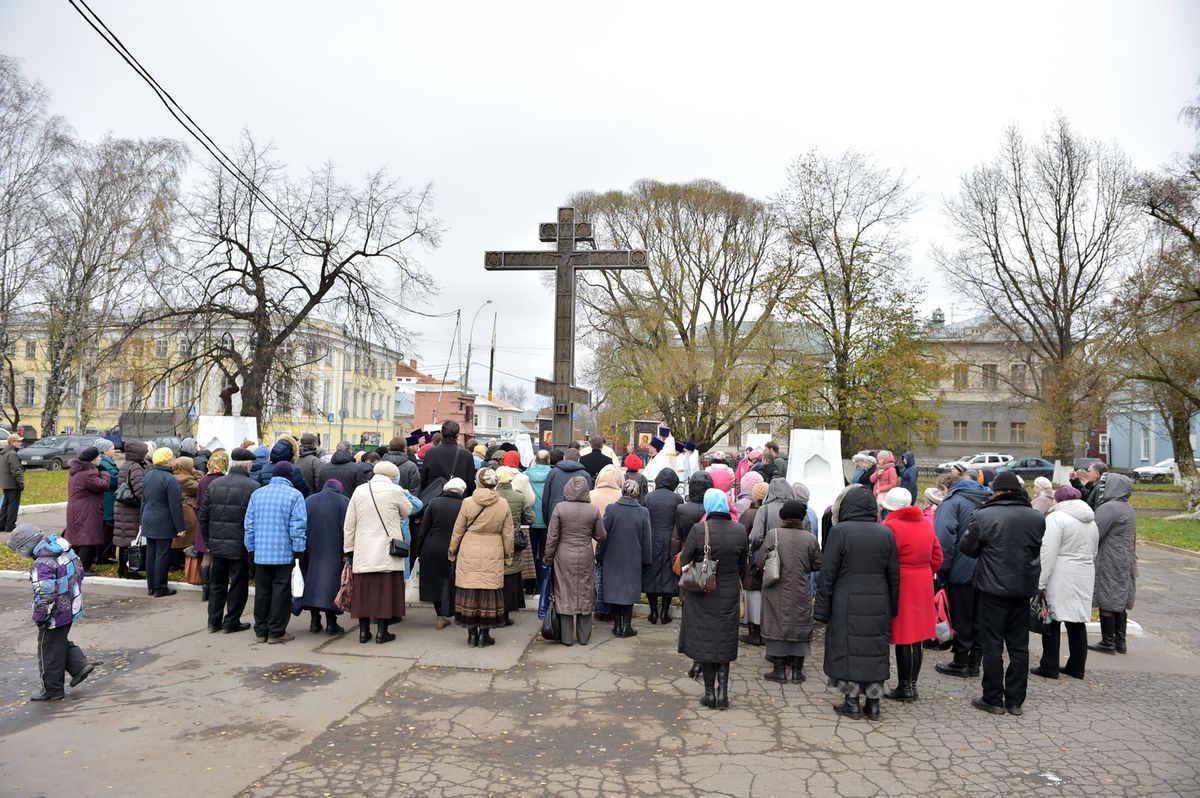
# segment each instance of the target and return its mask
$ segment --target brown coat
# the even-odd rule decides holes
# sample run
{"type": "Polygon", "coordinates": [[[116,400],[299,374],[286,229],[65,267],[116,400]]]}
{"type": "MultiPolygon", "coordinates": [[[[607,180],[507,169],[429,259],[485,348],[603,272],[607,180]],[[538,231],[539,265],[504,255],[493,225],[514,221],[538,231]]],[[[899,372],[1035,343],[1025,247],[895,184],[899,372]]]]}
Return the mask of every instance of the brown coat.
{"type": "Polygon", "coordinates": [[[761,634],[764,639],[792,642],[809,642],[814,628],[812,593],[810,574],[820,570],[821,552],[818,541],[812,533],[802,528],[803,519],[787,519],[782,522],[782,527],[767,532],[764,541],[754,558],[754,564],[760,570],[764,566],[770,550],[777,541],[780,558],[780,580],[769,587],[762,587],[762,605],[761,634]]]}
{"type": "Polygon", "coordinates": [[[475,492],[464,500],[456,521],[450,544],[448,560],[456,563],[455,576],[455,587],[467,589],[501,589],[504,584],[504,568],[512,563],[514,552],[514,533],[512,513],[507,502],[501,500],[495,490],[477,487],[475,492]]]}
{"type": "Polygon", "coordinates": [[[182,493],[182,504],[186,530],[187,534],[182,537],[173,538],[171,548],[176,549],[191,547],[195,542],[197,527],[196,501],[198,490],[199,475],[191,465],[191,458],[181,457],[176,460],[174,476],[179,483],[182,493]]]}
{"type": "Polygon", "coordinates": [[[600,511],[591,503],[586,479],[580,475],[569,480],[564,490],[564,500],[555,507],[549,524],[545,552],[545,562],[553,567],[553,594],[556,612],[566,615],[583,615],[593,613],[595,604],[595,544],[605,540],[606,534],[600,511]]]}

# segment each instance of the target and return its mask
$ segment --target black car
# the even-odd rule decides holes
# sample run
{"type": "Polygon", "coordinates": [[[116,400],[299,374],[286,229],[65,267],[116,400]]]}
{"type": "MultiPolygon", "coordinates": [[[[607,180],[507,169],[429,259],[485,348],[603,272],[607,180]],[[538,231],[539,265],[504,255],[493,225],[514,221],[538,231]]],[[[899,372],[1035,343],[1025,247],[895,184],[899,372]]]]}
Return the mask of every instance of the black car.
{"type": "Polygon", "coordinates": [[[48,468],[52,470],[60,470],[74,457],[76,450],[83,446],[94,445],[95,437],[71,436],[58,435],[45,437],[19,450],[18,455],[24,468],[48,468]]]}
{"type": "Polygon", "coordinates": [[[1039,457],[1027,457],[1013,460],[996,468],[997,473],[1008,471],[1014,472],[1028,482],[1039,477],[1045,477],[1053,480],[1054,472],[1054,464],[1049,461],[1039,457]]]}

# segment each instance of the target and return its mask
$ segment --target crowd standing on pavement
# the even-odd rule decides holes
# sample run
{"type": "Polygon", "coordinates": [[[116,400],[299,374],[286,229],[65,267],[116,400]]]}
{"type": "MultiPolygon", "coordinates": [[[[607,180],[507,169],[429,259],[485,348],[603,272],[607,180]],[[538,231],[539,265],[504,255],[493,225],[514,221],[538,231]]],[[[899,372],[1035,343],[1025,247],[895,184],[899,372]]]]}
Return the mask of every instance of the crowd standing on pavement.
{"type": "Polygon", "coordinates": [[[880,720],[883,699],[915,703],[925,650],[951,648],[951,658],[935,667],[942,676],[982,680],[975,708],[993,714],[1022,715],[1028,676],[1085,678],[1088,651],[1126,653],[1128,615],[1136,594],[1135,520],[1129,478],[1095,464],[1058,487],[1039,477],[1032,498],[1017,474],[957,466],[919,494],[915,456],[883,450],[858,452],[848,484],[829,507],[811,507],[809,487],[787,479],[787,458],[773,442],[732,459],[723,451],[701,456],[691,444],[676,444],[666,427],[650,440],[648,462],[634,452],[620,457],[602,436],[523,459],[512,443],[463,441],[457,422],[446,421],[437,435],[418,431],[366,453],[343,442],[326,455],[312,434],[210,452],[187,438],[178,451],[129,440],[119,468],[108,440],[80,448],[69,463],[67,523],[61,535],[15,522],[25,478],[13,436],[0,454],[1,518],[12,549],[29,558],[42,684],[32,698],[58,701],[96,667],[68,637],[83,610],[83,580],[114,555],[119,577],[145,580],[148,596],[175,596],[167,575],[181,566],[201,591],[210,634],[252,631],[260,644],[288,643],[290,617],[308,611],[310,634],[343,635],[342,614],[358,621],[359,643],[390,643],[411,599],[433,605],[437,630],[460,626],[470,647],[488,647],[536,595],[545,636],[567,646],[590,644],[594,618],[611,623],[614,638],[636,637],[633,610],[645,595],[651,624],[671,624],[676,601],[684,606],[678,641],[691,679],[703,678],[703,707],[730,707],[729,673],[742,645],[765,648],[766,682],[801,684],[817,624],[824,624],[823,675],[843,696],[834,709],[842,718],[880,720]],[[1042,632],[1041,660],[1030,670],[1029,630],[1042,632]],[[1098,609],[1102,639],[1088,646],[1085,625],[1098,609]],[[256,587],[251,622],[244,620],[251,579],[256,587]],[[1061,634],[1065,626],[1069,658],[1061,664],[1061,634]],[[406,581],[416,573],[420,589],[411,596],[406,581]],[[886,690],[894,657],[897,685],[886,690]]]}

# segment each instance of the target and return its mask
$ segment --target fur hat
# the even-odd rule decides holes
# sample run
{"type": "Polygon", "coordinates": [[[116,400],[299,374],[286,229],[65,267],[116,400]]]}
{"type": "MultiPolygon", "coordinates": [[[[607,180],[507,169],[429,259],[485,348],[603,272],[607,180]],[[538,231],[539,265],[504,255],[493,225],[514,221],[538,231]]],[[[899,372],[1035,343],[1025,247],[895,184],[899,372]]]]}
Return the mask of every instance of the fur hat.
{"type": "Polygon", "coordinates": [[[1034,481],[1035,487],[1039,490],[1049,490],[1053,488],[1052,481],[1043,476],[1039,476],[1034,481]]]}

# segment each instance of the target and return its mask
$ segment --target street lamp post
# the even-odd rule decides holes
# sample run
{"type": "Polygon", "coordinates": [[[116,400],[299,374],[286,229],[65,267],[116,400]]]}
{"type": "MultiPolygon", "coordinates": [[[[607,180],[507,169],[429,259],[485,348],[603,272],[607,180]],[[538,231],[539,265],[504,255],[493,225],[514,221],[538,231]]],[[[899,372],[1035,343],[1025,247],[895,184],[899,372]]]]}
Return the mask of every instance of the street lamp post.
{"type": "Polygon", "coordinates": [[[483,308],[492,303],[492,300],[487,300],[478,308],[473,317],[468,338],[468,348],[466,368],[463,377],[463,388],[465,392],[470,392],[469,374],[470,372],[473,341],[473,331],[475,322],[483,308]]]}

